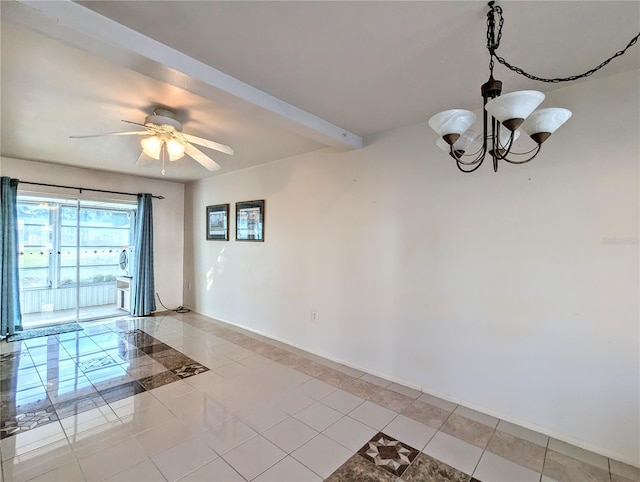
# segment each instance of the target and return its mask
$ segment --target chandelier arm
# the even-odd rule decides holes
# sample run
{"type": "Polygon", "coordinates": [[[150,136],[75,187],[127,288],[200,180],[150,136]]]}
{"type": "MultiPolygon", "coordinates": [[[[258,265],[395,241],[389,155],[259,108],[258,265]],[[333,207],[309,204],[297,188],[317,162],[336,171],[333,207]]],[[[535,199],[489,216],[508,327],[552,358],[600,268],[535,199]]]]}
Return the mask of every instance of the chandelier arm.
{"type": "Polygon", "coordinates": [[[526,163],[530,161],[537,156],[541,149],[541,144],[538,144],[537,148],[534,148],[535,153],[532,156],[525,160],[520,161],[510,160],[506,158],[507,157],[501,159],[505,161],[512,164],[522,164],[526,163]]]}
{"type": "Polygon", "coordinates": [[[456,164],[459,170],[464,173],[470,173],[476,171],[483,163],[484,157],[482,157],[478,163],[474,168],[467,170],[463,169],[462,166],[466,164],[459,162],[461,161],[457,161],[456,164]]]}
{"type": "Polygon", "coordinates": [[[486,141],[481,148],[475,153],[469,155],[459,154],[457,153],[461,151],[455,151],[452,144],[450,147],[450,155],[455,159],[457,163],[464,165],[474,165],[478,163],[481,164],[486,154],[486,141]],[[472,156],[477,156],[471,161],[463,161],[461,157],[470,157],[472,156]]]}
{"type": "Polygon", "coordinates": [[[609,64],[612,60],[625,54],[628,49],[637,43],[640,38],[640,33],[633,37],[623,49],[618,51],[595,67],[583,73],[562,78],[544,78],[528,73],[521,68],[511,64],[502,57],[498,56],[496,52],[499,47],[502,34],[502,29],[504,21],[502,14],[502,9],[493,2],[489,2],[490,10],[487,15],[487,40],[488,38],[487,48],[490,54],[490,69],[493,73],[493,60],[494,58],[501,64],[516,73],[532,80],[549,83],[557,83],[574,81],[591,75],[609,64]],[[496,29],[494,16],[499,19],[497,30],[496,29]]]}

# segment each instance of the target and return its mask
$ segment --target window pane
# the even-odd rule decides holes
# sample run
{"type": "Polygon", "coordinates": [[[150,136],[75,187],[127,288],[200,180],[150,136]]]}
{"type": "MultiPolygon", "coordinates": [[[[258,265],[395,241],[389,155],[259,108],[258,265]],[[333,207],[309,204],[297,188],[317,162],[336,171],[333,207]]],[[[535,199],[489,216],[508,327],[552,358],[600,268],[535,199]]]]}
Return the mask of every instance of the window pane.
{"type": "Polygon", "coordinates": [[[20,269],[19,275],[20,279],[20,290],[24,289],[39,288],[48,287],[49,282],[48,277],[49,268],[26,268],[24,269],[20,269]]]}
{"type": "Polygon", "coordinates": [[[51,256],[50,251],[39,248],[28,248],[21,251],[18,257],[19,269],[26,268],[45,268],[49,266],[50,256],[51,256]]]}
{"type": "Polygon", "coordinates": [[[76,284],[77,277],[76,276],[76,269],[77,268],[73,267],[60,268],[60,276],[58,282],[59,287],[64,287],[76,284]]]}
{"type": "Polygon", "coordinates": [[[118,266],[91,266],[87,267],[80,267],[80,273],[81,285],[88,284],[94,284],[99,283],[112,282],[115,284],[116,277],[118,276],[118,266]]]}

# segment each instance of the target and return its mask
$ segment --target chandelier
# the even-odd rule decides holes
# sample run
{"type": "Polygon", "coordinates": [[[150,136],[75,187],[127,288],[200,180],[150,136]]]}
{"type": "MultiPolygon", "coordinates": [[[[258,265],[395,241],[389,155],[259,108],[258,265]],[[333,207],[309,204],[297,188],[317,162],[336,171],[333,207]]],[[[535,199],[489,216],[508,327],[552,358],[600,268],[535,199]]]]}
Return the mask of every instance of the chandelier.
{"type": "Polygon", "coordinates": [[[528,74],[522,69],[510,64],[496,53],[500,43],[504,21],[501,8],[491,1],[487,15],[487,47],[490,57],[489,67],[490,73],[489,80],[480,88],[483,99],[483,130],[482,134],[469,129],[476,120],[476,115],[469,110],[456,109],[440,112],[429,119],[428,125],[440,136],[436,144],[453,158],[461,171],[466,173],[475,171],[481,166],[487,154],[491,156],[495,173],[498,169],[498,161],[502,160],[512,164],[524,164],[536,157],[545,141],[572,116],[571,111],[563,108],[547,108],[536,110],[546,97],[542,92],[527,90],[514,92],[502,95],[502,82],[493,78],[494,58],[511,70],[532,80],[554,83],[570,81],[589,76],[606,65],[615,58],[624,54],[626,50],[637,42],[640,34],[633,38],[626,47],[596,67],[582,74],[565,78],[547,79],[528,74]],[[534,148],[524,152],[515,152],[513,147],[521,132],[525,133],[534,141],[534,148]],[[482,135],[482,146],[476,151],[467,155],[468,150],[482,135]]]}

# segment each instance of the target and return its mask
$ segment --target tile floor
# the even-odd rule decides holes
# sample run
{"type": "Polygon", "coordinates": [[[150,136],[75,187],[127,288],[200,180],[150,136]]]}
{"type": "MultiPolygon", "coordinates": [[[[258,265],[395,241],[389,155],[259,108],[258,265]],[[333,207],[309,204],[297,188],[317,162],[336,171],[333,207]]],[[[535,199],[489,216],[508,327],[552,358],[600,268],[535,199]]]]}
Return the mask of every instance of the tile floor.
{"type": "Polygon", "coordinates": [[[640,470],[452,403],[321,358],[196,314],[173,314],[85,323],[82,331],[0,345],[0,480],[13,481],[292,481],[391,481],[395,482],[438,481],[593,481],[626,482],[640,480],[640,470]]]}

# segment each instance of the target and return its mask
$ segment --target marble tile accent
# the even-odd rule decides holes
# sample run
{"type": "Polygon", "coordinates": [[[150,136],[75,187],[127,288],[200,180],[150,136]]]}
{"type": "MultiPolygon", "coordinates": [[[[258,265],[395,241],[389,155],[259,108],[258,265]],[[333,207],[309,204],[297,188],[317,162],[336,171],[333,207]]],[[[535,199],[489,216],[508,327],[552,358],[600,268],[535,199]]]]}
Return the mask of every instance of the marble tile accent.
{"type": "Polygon", "coordinates": [[[353,379],[349,384],[345,385],[342,389],[347,392],[366,400],[371,398],[381,391],[381,387],[375,384],[366,381],[361,379],[353,379]]]}
{"type": "Polygon", "coordinates": [[[329,384],[337,388],[343,388],[353,383],[354,378],[350,376],[333,369],[329,369],[327,368],[319,375],[316,378],[329,384]]]}
{"type": "Polygon", "coordinates": [[[399,441],[379,431],[367,444],[365,444],[357,453],[372,463],[398,477],[402,475],[418,454],[418,450],[399,441]]]}
{"type": "Polygon", "coordinates": [[[610,460],[610,470],[612,478],[612,482],[614,482],[614,477],[621,481],[625,479],[635,481],[640,481],[640,468],[631,466],[615,460],[610,460]]]}
{"type": "Polygon", "coordinates": [[[383,388],[385,388],[392,384],[392,382],[380,377],[374,375],[368,374],[366,374],[362,376],[361,375],[360,379],[367,382],[372,383],[379,386],[383,388]]]}
{"type": "Polygon", "coordinates": [[[525,440],[546,448],[549,440],[548,436],[502,420],[500,420],[497,426],[497,430],[525,440]]]}
{"type": "Polygon", "coordinates": [[[414,401],[401,413],[404,415],[412,419],[430,426],[435,429],[439,429],[449,416],[451,412],[430,404],[419,399],[414,401]]]}
{"type": "Polygon", "coordinates": [[[482,449],[486,447],[495,429],[474,420],[461,416],[454,412],[449,417],[439,430],[443,432],[472,444],[482,449]]]}
{"type": "Polygon", "coordinates": [[[416,458],[412,464],[402,476],[402,480],[408,482],[438,481],[459,482],[469,482],[470,476],[421,452],[416,458]]]}
{"type": "Polygon", "coordinates": [[[170,371],[165,371],[165,372],[147,377],[138,380],[138,383],[143,386],[147,390],[149,390],[160,387],[173,382],[180,380],[181,379],[177,375],[170,371]]]}
{"type": "Polygon", "coordinates": [[[455,403],[434,396],[427,393],[422,393],[418,399],[419,400],[446,411],[450,413],[454,411],[458,405],[455,403]]]}
{"type": "Polygon", "coordinates": [[[415,400],[410,397],[389,389],[383,389],[369,399],[374,403],[399,413],[401,413],[415,400]]]}
{"type": "Polygon", "coordinates": [[[362,482],[393,482],[397,480],[397,477],[380,467],[376,466],[357,454],[349,459],[326,479],[326,482],[351,482],[355,481],[362,482]]]}
{"type": "Polygon", "coordinates": [[[607,471],[609,470],[609,466],[608,459],[605,457],[586,450],[555,439],[551,438],[548,445],[548,449],[573,458],[607,471]]]}
{"type": "Polygon", "coordinates": [[[455,414],[480,423],[495,429],[499,421],[497,418],[460,405],[456,407],[453,413],[455,414]]]}
{"type": "Polygon", "coordinates": [[[501,431],[496,429],[487,447],[487,450],[505,459],[530,469],[539,473],[542,472],[546,449],[546,447],[541,446],[529,441],[501,431]]]}
{"type": "Polygon", "coordinates": [[[543,471],[543,475],[559,482],[573,482],[577,481],[590,482],[608,482],[610,479],[609,471],[557,452],[553,450],[549,449],[546,455],[543,471]]]}
{"type": "Polygon", "coordinates": [[[22,411],[14,416],[8,418],[4,409],[2,409],[2,415],[3,419],[0,423],[0,439],[4,439],[11,436],[31,430],[35,428],[43,426],[55,421],[60,420],[52,404],[48,403],[38,407],[33,410],[22,411]]]}
{"type": "Polygon", "coordinates": [[[401,394],[413,399],[416,399],[420,397],[422,393],[420,390],[414,389],[398,383],[393,383],[386,388],[393,391],[401,394]]]}

